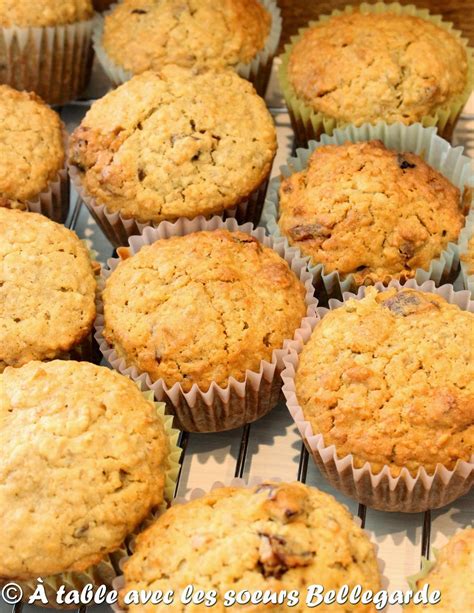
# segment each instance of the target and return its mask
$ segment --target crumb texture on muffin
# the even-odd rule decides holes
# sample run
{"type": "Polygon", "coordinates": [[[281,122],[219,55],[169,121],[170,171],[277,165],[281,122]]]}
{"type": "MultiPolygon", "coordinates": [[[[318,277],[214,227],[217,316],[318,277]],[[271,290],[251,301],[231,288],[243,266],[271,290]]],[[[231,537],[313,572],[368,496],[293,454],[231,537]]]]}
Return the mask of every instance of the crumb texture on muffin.
{"type": "Polygon", "coordinates": [[[104,336],[126,362],[149,374],[153,381],[162,378],[168,387],[179,382],[186,391],[195,383],[206,390],[213,381],[224,385],[231,376],[243,382],[247,368],[258,372],[261,360],[271,360],[273,350],[281,348],[285,339],[292,338],[306,312],[304,287],[282,257],[247,234],[217,230],[213,232],[197,232],[181,237],[159,240],[150,246],[143,247],[137,254],[121,263],[108,279],[103,293],[105,322],[104,336]]]}
{"type": "Polygon", "coordinates": [[[33,93],[17,91],[7,85],[0,85],[0,207],[17,208],[25,209],[27,200],[32,200],[48,187],[49,183],[55,179],[59,170],[64,167],[65,155],[63,139],[62,123],[58,114],[33,93]]]}
{"type": "Polygon", "coordinates": [[[310,422],[314,434],[322,433],[325,446],[335,445],[338,458],[353,454],[355,467],[361,467],[367,460],[375,473],[387,465],[395,477],[404,466],[414,475],[421,466],[430,474],[439,463],[452,470],[460,459],[470,461],[474,447],[474,315],[449,303],[437,295],[410,289],[398,291],[393,288],[380,293],[374,288],[368,288],[365,298],[359,300],[351,299],[341,307],[328,313],[316,327],[301,354],[295,380],[297,398],[306,420],[310,422]]]}
{"type": "Polygon", "coordinates": [[[467,251],[461,255],[461,260],[466,264],[467,274],[470,275],[474,275],[474,235],[468,240],[467,251]]]}
{"type": "Polygon", "coordinates": [[[322,264],[326,272],[338,271],[342,278],[351,274],[357,284],[368,284],[403,277],[414,277],[417,268],[428,269],[432,260],[438,257],[450,242],[457,239],[465,220],[460,190],[441,174],[413,153],[400,153],[387,149],[381,141],[371,141],[321,146],[312,153],[307,167],[283,180],[279,190],[280,210],[279,227],[290,243],[312,258],[313,264],[322,264]]]}
{"type": "Polygon", "coordinates": [[[71,349],[90,333],[95,316],[95,301],[96,281],[90,257],[85,246],[75,233],[39,214],[7,209],[0,207],[0,372],[7,366],[19,366],[31,360],[52,359],[71,349]]]}
{"type": "Polygon", "coordinates": [[[276,135],[273,121],[264,103],[250,84],[230,70],[196,75],[185,69],[167,70],[160,75],[149,72],[135,77],[94,104],[71,138],[70,162],[79,169],[84,189],[100,204],[105,204],[109,210],[144,222],[151,221],[174,220],[181,216],[192,217],[222,212],[244,200],[268,178],[276,148],[276,135]]]}
{"type": "MultiPolygon", "coordinates": [[[[366,589],[379,590],[380,580],[373,546],[345,508],[330,495],[299,483],[264,483],[251,488],[224,487],[187,503],[174,506],[138,537],[134,553],[125,565],[125,590],[161,590],[173,589],[178,593],[190,583],[203,590],[216,589],[221,596],[213,609],[220,612],[229,610],[223,606],[223,595],[228,590],[301,591],[300,603],[290,609],[299,612],[311,611],[304,603],[306,587],[316,582],[324,585],[326,590],[361,584],[366,589]]],[[[189,607],[177,602],[172,605],[130,606],[130,612],[203,610],[205,607],[189,607]]],[[[270,610],[278,613],[289,610],[286,605],[251,606],[251,610],[270,610]]],[[[350,609],[355,612],[374,611],[373,605],[359,604],[350,609]]],[[[250,610],[248,606],[236,605],[230,608],[240,611],[250,610]]]]}
{"type": "Polygon", "coordinates": [[[149,70],[161,70],[163,66],[171,64],[183,67],[210,68],[223,68],[249,62],[264,48],[271,26],[271,15],[258,0],[150,0],[126,0],[117,6],[105,18],[102,44],[110,59],[123,68],[136,74],[149,70]]]}
{"type": "Polygon", "coordinates": [[[333,17],[329,20],[307,30],[295,44],[289,58],[288,78],[297,96],[313,109],[341,121],[359,124],[381,120],[409,124],[421,120],[423,116],[432,114],[442,107],[446,106],[465,89],[467,81],[467,54],[461,42],[446,30],[426,20],[410,15],[352,13],[333,17]]]}
{"type": "Polygon", "coordinates": [[[3,520],[2,538],[0,544],[0,578],[27,579],[70,571],[83,571],[120,546],[125,537],[146,517],[152,507],[162,502],[169,447],[163,425],[154,405],[147,401],[132,381],[109,369],[84,362],[54,360],[48,363],[32,362],[18,369],[8,368],[0,376],[0,444],[2,451],[0,462],[0,509],[3,520]]]}
{"type": "Polygon", "coordinates": [[[93,7],[92,0],[0,0],[0,24],[4,27],[36,27],[51,26],[69,24],[90,19],[93,15],[93,7]]]}

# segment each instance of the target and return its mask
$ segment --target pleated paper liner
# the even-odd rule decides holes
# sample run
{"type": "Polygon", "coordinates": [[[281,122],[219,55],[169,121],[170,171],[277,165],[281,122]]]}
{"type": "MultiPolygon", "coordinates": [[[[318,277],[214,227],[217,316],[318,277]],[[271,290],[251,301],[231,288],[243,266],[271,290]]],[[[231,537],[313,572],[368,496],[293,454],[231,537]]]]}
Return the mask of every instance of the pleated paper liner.
{"type": "MultiPolygon", "coordinates": [[[[462,200],[461,206],[467,213],[472,203],[472,196],[474,185],[474,170],[471,159],[464,156],[462,147],[452,147],[448,142],[437,135],[435,128],[424,128],[420,123],[408,126],[398,123],[389,125],[381,122],[375,125],[365,124],[359,127],[351,126],[335,130],[332,136],[322,135],[319,141],[310,141],[307,148],[297,149],[295,157],[290,157],[285,165],[281,167],[281,175],[285,178],[306,168],[310,157],[314,150],[328,144],[343,144],[349,141],[354,143],[376,139],[381,140],[387,148],[401,152],[410,152],[420,155],[428,164],[441,173],[453,184],[460,189],[462,200]]],[[[412,271],[418,284],[430,279],[438,285],[452,281],[457,272],[459,264],[459,252],[456,244],[450,242],[436,259],[432,260],[428,269],[412,271]]],[[[310,269],[313,275],[317,295],[323,300],[342,297],[343,292],[358,290],[352,274],[341,277],[337,271],[327,272],[322,264],[310,263],[310,269]]],[[[281,180],[278,176],[270,182],[262,215],[261,223],[273,237],[282,237],[278,224],[279,212],[279,192],[281,180]]],[[[406,278],[402,277],[397,280],[404,282],[406,278]]],[[[384,283],[391,280],[388,275],[384,283]]]]}
{"type": "MultiPolygon", "coordinates": [[[[110,591],[113,580],[120,574],[119,561],[129,554],[129,542],[133,535],[133,532],[118,549],[104,555],[103,559],[97,564],[92,566],[81,572],[67,572],[55,575],[47,576],[41,578],[48,601],[47,605],[36,600],[36,605],[60,609],[78,609],[78,604],[66,605],[60,605],[56,603],[57,593],[60,587],[64,586],[66,594],[72,590],[81,590],[90,583],[96,588],[105,585],[110,591]]],[[[164,496],[164,504],[159,507],[163,510],[170,504],[173,499],[180,467],[181,450],[178,446],[179,431],[173,428],[173,418],[165,413],[165,404],[154,402],[153,394],[149,392],[142,392],[146,399],[155,404],[157,412],[161,418],[169,441],[170,449],[168,460],[168,468],[165,475],[164,496]]],[[[28,599],[36,590],[38,583],[37,578],[28,581],[0,578],[0,586],[4,585],[13,581],[19,585],[23,591],[22,602],[26,603],[28,599]]]]}
{"type": "MultiPolygon", "coordinates": [[[[238,381],[231,376],[226,387],[213,382],[207,392],[203,391],[195,384],[186,392],[178,382],[169,388],[161,378],[154,383],[147,374],[130,365],[108,344],[103,335],[104,322],[102,301],[99,301],[97,306],[96,333],[95,337],[103,355],[112,368],[133,379],[144,389],[152,389],[157,400],[164,402],[177,419],[177,427],[190,432],[218,432],[232,429],[257,420],[269,412],[277,403],[281,388],[280,374],[283,368],[283,358],[287,352],[286,345],[291,339],[285,340],[281,348],[273,351],[271,361],[262,360],[258,371],[247,370],[244,381],[238,381]]],[[[307,269],[307,259],[300,257],[299,251],[288,247],[283,239],[275,239],[266,235],[263,228],[253,229],[251,224],[240,225],[233,219],[224,221],[217,216],[208,221],[201,217],[193,220],[182,218],[173,224],[164,221],[156,228],[146,228],[141,236],[135,236],[130,239],[130,247],[126,251],[126,256],[135,254],[144,246],[172,236],[182,236],[201,230],[214,230],[222,228],[232,232],[241,231],[254,237],[267,247],[271,248],[287,261],[291,269],[304,285],[306,289],[307,316],[313,318],[317,301],[313,296],[312,276],[307,269]]],[[[109,270],[103,269],[103,285],[120,262],[120,258],[108,260],[109,270]]]]}
{"type": "Polygon", "coordinates": [[[0,35],[0,82],[8,84],[18,90],[34,91],[50,104],[63,104],[74,100],[86,87],[90,77],[92,62],[92,37],[93,19],[70,24],[44,27],[2,27],[0,35]]]}
{"type": "Polygon", "coordinates": [[[298,143],[303,146],[310,140],[319,138],[323,133],[330,134],[337,128],[345,127],[347,123],[316,111],[298,97],[288,78],[288,63],[293,46],[309,28],[321,25],[328,21],[331,17],[346,13],[353,13],[358,9],[365,14],[376,14],[391,13],[416,16],[443,28],[455,37],[466,49],[468,62],[468,70],[466,86],[462,92],[435,112],[421,117],[421,124],[425,127],[437,127],[440,135],[450,141],[457,121],[474,87],[474,61],[473,50],[469,48],[467,39],[462,37],[461,33],[453,28],[452,23],[443,21],[441,15],[431,15],[427,9],[419,9],[413,4],[402,6],[397,2],[386,4],[382,2],[373,4],[363,3],[359,6],[346,6],[344,10],[335,10],[329,15],[323,15],[316,21],[310,22],[308,27],[300,29],[299,34],[291,38],[291,42],[286,45],[279,72],[279,78],[280,84],[290,116],[295,135],[298,143]]]}
{"type": "Polygon", "coordinates": [[[472,260],[470,264],[466,261],[469,251],[469,241],[474,237],[474,208],[467,217],[466,224],[461,233],[458,245],[453,246],[454,257],[459,257],[461,269],[461,275],[465,289],[469,290],[474,300],[474,250],[471,248],[470,256],[472,260]]]}
{"type": "MultiPolygon", "coordinates": [[[[378,473],[373,473],[369,461],[361,468],[355,468],[352,453],[340,458],[334,445],[325,446],[323,435],[313,431],[311,424],[306,420],[296,395],[295,376],[299,361],[299,354],[310,337],[313,329],[327,313],[328,309],[318,308],[316,316],[305,321],[303,328],[298,334],[299,338],[289,345],[290,353],[284,360],[286,369],[282,372],[283,383],[283,391],[289,411],[292,416],[310,454],[323,475],[333,487],[361,503],[378,510],[414,513],[442,507],[452,502],[469,491],[474,481],[474,456],[468,461],[459,461],[453,470],[449,470],[439,463],[434,473],[429,475],[422,466],[414,477],[405,467],[398,477],[393,477],[387,465],[378,473]]],[[[453,285],[445,285],[437,289],[431,280],[419,285],[414,280],[410,280],[403,286],[436,294],[444,298],[451,304],[456,304],[462,309],[474,313],[474,304],[467,291],[454,291],[453,285]]],[[[360,288],[357,294],[344,293],[343,302],[330,300],[329,310],[337,308],[351,298],[362,299],[365,294],[365,288],[360,288]]],[[[400,289],[402,285],[393,280],[388,287],[376,283],[377,290],[384,291],[393,287],[400,289]]]]}
{"type": "MultiPolygon", "coordinates": [[[[259,95],[264,96],[267,87],[271,72],[273,60],[277,50],[282,30],[282,21],[280,11],[275,0],[260,0],[262,4],[271,15],[272,22],[270,31],[265,46],[249,64],[241,63],[234,67],[238,74],[252,83],[259,95]]],[[[101,14],[95,17],[92,37],[95,52],[99,61],[110,80],[115,87],[130,79],[133,74],[113,62],[109,57],[102,44],[104,25],[104,18],[101,14]]],[[[114,3],[105,14],[106,15],[113,11],[117,3],[114,3]]]]}

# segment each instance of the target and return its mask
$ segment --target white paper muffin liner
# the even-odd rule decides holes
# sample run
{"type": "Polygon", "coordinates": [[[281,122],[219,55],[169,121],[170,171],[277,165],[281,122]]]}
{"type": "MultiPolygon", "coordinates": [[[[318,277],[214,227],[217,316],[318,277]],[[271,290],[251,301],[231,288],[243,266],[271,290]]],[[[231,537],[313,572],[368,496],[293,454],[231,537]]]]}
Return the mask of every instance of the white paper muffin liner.
{"type": "MultiPolygon", "coordinates": [[[[95,337],[99,344],[100,350],[111,367],[134,380],[144,389],[149,389],[153,391],[157,400],[165,402],[168,408],[177,418],[177,427],[190,432],[215,432],[229,430],[257,420],[269,412],[277,403],[281,388],[281,379],[280,374],[284,366],[283,359],[287,352],[286,346],[291,339],[285,340],[281,348],[273,351],[271,361],[262,360],[258,372],[247,370],[244,381],[238,381],[231,376],[225,387],[213,382],[206,393],[195,384],[186,392],[178,382],[169,388],[161,378],[153,383],[148,374],[141,372],[134,366],[128,366],[125,359],[118,356],[115,350],[108,344],[103,335],[104,321],[102,300],[97,306],[96,332],[95,337]]],[[[312,284],[312,276],[307,269],[307,259],[301,257],[297,249],[289,248],[282,239],[274,239],[266,235],[263,228],[253,229],[251,224],[240,225],[233,219],[224,221],[217,216],[208,221],[199,217],[193,220],[182,218],[174,223],[164,222],[156,228],[146,228],[141,236],[135,236],[130,239],[129,254],[134,255],[145,245],[174,236],[182,236],[201,230],[214,230],[222,228],[232,232],[241,231],[254,237],[265,246],[271,248],[287,261],[291,269],[304,285],[306,290],[307,317],[314,317],[317,303],[312,284]]],[[[120,257],[108,260],[109,269],[102,269],[103,286],[120,262],[120,257]]]]}
{"type": "MultiPolygon", "coordinates": [[[[271,15],[272,21],[269,35],[264,47],[249,64],[240,63],[235,68],[239,75],[248,80],[253,84],[258,94],[264,96],[270,76],[273,59],[277,51],[282,29],[282,23],[281,14],[275,0],[260,0],[262,4],[271,15]]],[[[99,61],[110,80],[115,87],[130,79],[133,74],[113,62],[107,54],[102,44],[104,25],[104,16],[98,14],[95,19],[92,37],[95,52],[99,61]]],[[[111,5],[110,9],[104,13],[105,16],[114,10],[117,3],[111,5]]]]}
{"type": "MultiPolygon", "coordinates": [[[[316,317],[306,319],[302,328],[298,332],[298,338],[289,345],[289,354],[284,358],[285,368],[282,374],[283,384],[283,391],[289,411],[310,454],[325,478],[337,489],[361,503],[373,508],[386,511],[420,512],[445,506],[469,491],[474,481],[474,456],[468,461],[459,461],[453,470],[449,470],[441,464],[437,465],[435,472],[430,476],[422,466],[414,478],[407,469],[403,468],[399,476],[393,477],[387,464],[379,473],[374,474],[368,461],[360,468],[355,468],[352,453],[342,457],[338,457],[335,445],[326,446],[322,434],[313,432],[311,424],[306,420],[296,395],[295,376],[298,366],[300,353],[309,339],[314,328],[329,311],[338,308],[351,298],[362,299],[365,295],[366,288],[360,287],[357,295],[344,292],[343,302],[333,299],[329,303],[329,309],[318,307],[316,317]]],[[[374,286],[380,291],[386,291],[393,287],[398,289],[406,287],[436,294],[447,300],[451,304],[456,304],[462,309],[474,313],[474,302],[467,291],[454,291],[453,286],[448,284],[436,289],[434,281],[426,281],[419,286],[412,278],[403,287],[398,281],[392,281],[387,288],[379,283],[374,286]]]]}
{"type": "Polygon", "coordinates": [[[0,82],[8,84],[18,90],[34,91],[50,104],[62,104],[74,100],[85,88],[89,80],[92,64],[92,37],[93,19],[70,24],[44,27],[10,27],[1,29],[0,40],[0,82]]]}
{"type": "MultiPolygon", "coordinates": [[[[287,164],[280,168],[282,176],[285,178],[306,168],[310,157],[314,150],[328,144],[343,144],[348,141],[355,143],[377,139],[382,141],[386,147],[401,152],[410,152],[421,156],[425,162],[440,172],[461,191],[462,203],[466,211],[471,203],[474,184],[474,170],[471,159],[464,155],[462,147],[453,147],[445,140],[436,134],[436,128],[424,128],[420,123],[408,126],[398,123],[389,125],[380,121],[377,125],[365,124],[359,127],[351,126],[335,130],[332,136],[323,134],[319,141],[310,141],[307,148],[298,148],[295,157],[288,158],[287,164]]],[[[459,264],[459,253],[457,245],[449,243],[437,259],[432,260],[427,270],[417,269],[414,278],[419,283],[432,279],[438,285],[452,281],[459,264]]],[[[324,292],[328,298],[341,298],[344,291],[355,291],[358,287],[351,273],[342,279],[337,271],[326,273],[322,264],[314,264],[310,263],[310,269],[314,276],[316,290],[324,292]]],[[[279,209],[279,191],[282,180],[278,176],[270,182],[262,215],[261,222],[272,236],[281,237],[282,233],[278,225],[279,209]]],[[[406,280],[404,276],[398,279],[402,282],[406,280]]]]}
{"type": "Polygon", "coordinates": [[[474,274],[469,274],[469,268],[466,262],[463,261],[463,256],[467,254],[469,240],[474,236],[474,208],[468,215],[465,226],[460,235],[459,241],[457,245],[452,246],[452,250],[456,256],[460,258],[461,274],[464,288],[470,291],[472,297],[474,300],[474,274]]]}

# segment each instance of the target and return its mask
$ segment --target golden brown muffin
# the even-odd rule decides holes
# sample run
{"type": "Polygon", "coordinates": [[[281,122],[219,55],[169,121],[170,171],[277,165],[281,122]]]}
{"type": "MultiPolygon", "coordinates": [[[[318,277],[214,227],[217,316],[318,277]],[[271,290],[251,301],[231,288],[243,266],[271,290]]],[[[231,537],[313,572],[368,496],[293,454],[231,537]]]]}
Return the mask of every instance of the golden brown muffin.
{"type": "Polygon", "coordinates": [[[154,405],[146,400],[132,381],[106,368],[83,362],[56,360],[48,363],[32,362],[20,368],[7,368],[0,376],[0,477],[0,510],[4,521],[0,546],[0,577],[24,580],[71,571],[82,571],[95,564],[120,546],[124,539],[147,515],[151,508],[162,502],[169,447],[162,421],[154,405]]]}
{"type": "Polygon", "coordinates": [[[397,476],[405,466],[414,476],[422,466],[431,474],[438,463],[453,470],[458,460],[470,461],[474,448],[474,315],[434,294],[408,289],[398,291],[394,288],[380,293],[374,288],[367,288],[366,297],[360,300],[350,299],[342,307],[328,313],[318,325],[301,353],[295,381],[297,398],[306,420],[310,422],[314,434],[323,434],[325,447],[334,444],[339,458],[353,453],[355,466],[360,467],[369,462],[374,473],[388,465],[393,476],[397,476]]]}
{"type": "Polygon", "coordinates": [[[150,72],[137,76],[95,103],[71,138],[70,163],[79,169],[84,189],[100,204],[105,204],[110,211],[119,211],[123,217],[136,219],[141,222],[174,220],[181,216],[192,217],[220,213],[244,200],[268,178],[276,148],[276,135],[273,121],[263,101],[248,82],[231,71],[195,75],[184,69],[166,69],[160,76],[150,72]]]}
{"type": "Polygon", "coordinates": [[[420,121],[423,116],[435,113],[439,109],[447,106],[465,89],[467,82],[467,54],[461,43],[451,34],[444,29],[426,20],[409,15],[352,13],[335,16],[306,31],[291,51],[288,67],[288,80],[297,96],[311,108],[339,121],[358,125],[379,120],[409,124],[420,121]]]}
{"type": "Polygon", "coordinates": [[[466,265],[466,273],[469,275],[474,275],[474,235],[469,240],[467,246],[467,251],[461,255],[461,259],[466,265]]]}
{"type": "Polygon", "coordinates": [[[306,312],[304,286],[276,252],[244,233],[217,230],[212,232],[204,231],[157,241],[149,246],[145,246],[134,256],[121,262],[108,279],[103,295],[105,324],[103,335],[127,363],[148,374],[153,382],[161,378],[170,387],[178,381],[186,391],[194,384],[207,391],[212,381],[224,386],[231,376],[243,382],[246,370],[258,371],[262,360],[271,360],[273,350],[281,348],[285,339],[292,338],[306,312]]]}
{"type": "Polygon", "coordinates": [[[271,16],[258,0],[141,0],[125,0],[113,9],[105,18],[102,44],[109,58],[117,65],[135,74],[150,70],[157,71],[170,64],[192,68],[218,68],[233,67],[240,63],[249,63],[264,47],[271,29],[271,16]]]}
{"type": "Polygon", "coordinates": [[[75,233],[39,214],[7,209],[0,207],[0,372],[7,366],[20,366],[31,360],[41,360],[52,359],[72,349],[90,333],[95,316],[95,298],[96,282],[92,264],[87,249],[75,233]]]}
{"type": "Polygon", "coordinates": [[[441,174],[413,153],[400,154],[386,148],[380,140],[339,145],[328,145],[317,148],[310,157],[307,168],[283,180],[279,191],[280,209],[279,227],[283,235],[305,255],[310,256],[313,264],[322,264],[326,273],[338,271],[342,278],[352,274],[356,284],[368,284],[403,277],[414,277],[417,268],[428,269],[432,260],[439,257],[450,241],[456,241],[465,221],[460,191],[441,174]]]}
{"type": "Polygon", "coordinates": [[[436,613],[457,613],[471,611],[474,600],[474,583],[473,579],[474,559],[474,529],[470,528],[457,533],[436,555],[436,559],[433,566],[426,576],[417,581],[417,589],[422,589],[425,584],[429,585],[430,591],[439,590],[441,594],[441,601],[435,605],[411,603],[403,609],[405,613],[413,613],[427,611],[436,611],[436,613]]]}
{"type": "Polygon", "coordinates": [[[63,137],[63,125],[58,114],[33,93],[16,91],[7,85],[0,85],[0,207],[17,208],[25,209],[27,201],[33,199],[46,189],[51,181],[55,180],[60,169],[64,168],[65,156],[63,137]]]}
{"type": "Polygon", "coordinates": [[[92,0],[0,0],[0,25],[7,27],[27,27],[50,26],[74,23],[74,22],[88,20],[93,16],[92,0]]]}
{"type": "MultiPolygon", "coordinates": [[[[316,582],[324,586],[326,591],[361,584],[364,589],[379,590],[380,580],[373,546],[345,508],[329,495],[299,483],[266,483],[250,488],[226,487],[217,489],[199,499],[172,507],[147,530],[138,537],[134,553],[124,566],[125,585],[122,595],[129,590],[174,590],[177,595],[190,583],[197,589],[218,590],[217,603],[212,609],[219,612],[230,610],[224,607],[224,594],[228,591],[300,591],[300,603],[290,609],[285,604],[268,606],[232,605],[232,609],[239,611],[270,610],[275,613],[292,610],[298,613],[314,610],[305,605],[306,588],[316,582]]],[[[183,611],[184,607],[176,597],[174,605],[141,605],[128,607],[131,613],[150,611],[183,611]]],[[[373,605],[350,605],[352,612],[375,611],[373,605]]],[[[323,610],[346,611],[348,606],[334,604],[323,610]]],[[[185,611],[204,610],[204,606],[187,605],[185,611]]]]}

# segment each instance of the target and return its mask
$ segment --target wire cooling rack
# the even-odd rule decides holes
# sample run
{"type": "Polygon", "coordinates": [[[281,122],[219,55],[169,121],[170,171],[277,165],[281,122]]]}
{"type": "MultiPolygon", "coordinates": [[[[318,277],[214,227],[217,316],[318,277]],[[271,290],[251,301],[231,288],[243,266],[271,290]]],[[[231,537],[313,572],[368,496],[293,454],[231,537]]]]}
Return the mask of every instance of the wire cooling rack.
{"type": "MultiPolygon", "coordinates": [[[[207,491],[217,481],[227,484],[235,477],[247,479],[262,478],[277,478],[290,481],[298,480],[331,493],[357,517],[376,543],[382,566],[384,589],[407,589],[406,577],[419,571],[422,555],[429,558],[433,548],[439,548],[458,530],[472,524],[474,517],[474,496],[472,492],[444,508],[417,514],[386,513],[367,508],[346,497],[330,487],[320,474],[307,452],[284,404],[281,402],[270,414],[257,422],[229,432],[214,434],[191,434],[184,432],[180,433],[179,444],[182,449],[182,464],[175,495],[182,497],[197,487],[207,491]]],[[[71,193],[71,209],[66,224],[99,253],[98,259],[103,263],[113,255],[113,249],[75,193],[71,193]]],[[[294,150],[294,141],[288,115],[277,86],[275,65],[266,99],[268,107],[275,120],[279,146],[272,174],[277,175],[280,167],[294,150]]],[[[107,92],[107,82],[99,69],[95,66],[92,83],[84,99],[58,109],[69,132],[78,124],[94,99],[107,92]]],[[[467,155],[474,157],[474,96],[472,96],[461,117],[453,137],[454,144],[463,146],[467,155]]],[[[0,613],[39,613],[36,607],[21,604],[10,607],[0,600],[0,613]]],[[[89,607],[99,613],[110,611],[108,606],[89,607]]],[[[402,611],[400,606],[392,606],[385,609],[391,613],[402,611]]],[[[80,607],[77,613],[86,613],[87,607],[80,607]]]]}

